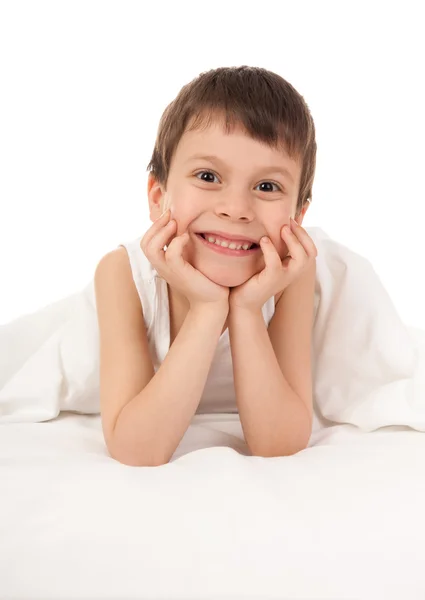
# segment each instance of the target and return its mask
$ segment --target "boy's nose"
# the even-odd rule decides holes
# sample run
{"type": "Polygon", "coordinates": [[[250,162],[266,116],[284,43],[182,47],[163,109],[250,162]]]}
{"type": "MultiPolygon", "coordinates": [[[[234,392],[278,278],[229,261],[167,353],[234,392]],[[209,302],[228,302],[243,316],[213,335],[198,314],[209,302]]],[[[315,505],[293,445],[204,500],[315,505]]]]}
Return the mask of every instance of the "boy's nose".
{"type": "Polygon", "coordinates": [[[228,196],[225,201],[220,201],[216,206],[216,211],[221,217],[234,220],[240,221],[240,220],[249,222],[253,220],[255,216],[252,206],[251,200],[244,194],[235,194],[237,195],[228,196]]]}

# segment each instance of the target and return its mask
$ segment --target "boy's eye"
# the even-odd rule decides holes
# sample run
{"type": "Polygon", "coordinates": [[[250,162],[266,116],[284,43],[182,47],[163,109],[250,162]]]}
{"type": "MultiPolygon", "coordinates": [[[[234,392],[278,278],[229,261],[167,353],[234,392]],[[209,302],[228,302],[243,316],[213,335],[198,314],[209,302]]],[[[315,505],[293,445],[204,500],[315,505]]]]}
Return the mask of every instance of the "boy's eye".
{"type": "MultiPolygon", "coordinates": [[[[264,181],[266,182],[262,182],[256,187],[261,186],[267,184],[274,185],[275,187],[279,189],[277,191],[282,191],[282,189],[277,183],[270,181],[264,181]]],[[[203,174],[207,174],[213,177],[217,177],[216,178],[218,177],[211,171],[204,170],[194,174],[197,176],[203,174]]],[[[214,183],[214,181],[212,181],[202,178],[202,180],[208,183],[214,183]]],[[[259,190],[262,191],[275,191],[277,190],[270,189],[272,190],[259,190]]]]}
{"type": "MultiPolygon", "coordinates": [[[[208,174],[212,176],[213,177],[218,177],[215,174],[210,171],[201,171],[195,174],[195,176],[197,176],[201,174],[208,174]]],[[[202,177],[202,180],[207,182],[210,183],[211,181],[206,180],[208,179],[203,179],[202,177]]]]}
{"type": "Polygon", "coordinates": [[[278,184],[275,183],[270,181],[261,182],[261,183],[257,185],[261,186],[267,184],[268,184],[272,186],[274,185],[279,189],[275,190],[271,189],[272,190],[259,190],[262,191],[281,191],[280,185],[279,187],[278,184]]]}

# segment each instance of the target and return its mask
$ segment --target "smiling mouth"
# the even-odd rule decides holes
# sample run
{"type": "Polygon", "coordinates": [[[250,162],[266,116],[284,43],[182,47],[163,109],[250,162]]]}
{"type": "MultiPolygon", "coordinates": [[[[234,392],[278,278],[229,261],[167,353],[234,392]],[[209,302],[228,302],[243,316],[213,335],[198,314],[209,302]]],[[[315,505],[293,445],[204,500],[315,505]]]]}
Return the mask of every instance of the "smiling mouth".
{"type": "Polygon", "coordinates": [[[249,247],[244,249],[243,247],[239,248],[242,244],[240,242],[236,244],[235,242],[219,241],[210,241],[206,238],[214,239],[214,236],[208,236],[208,234],[196,233],[196,237],[208,248],[221,254],[224,254],[232,256],[248,256],[258,251],[260,248],[258,244],[246,242],[244,245],[249,247]],[[238,245],[238,248],[234,247],[238,245]]]}

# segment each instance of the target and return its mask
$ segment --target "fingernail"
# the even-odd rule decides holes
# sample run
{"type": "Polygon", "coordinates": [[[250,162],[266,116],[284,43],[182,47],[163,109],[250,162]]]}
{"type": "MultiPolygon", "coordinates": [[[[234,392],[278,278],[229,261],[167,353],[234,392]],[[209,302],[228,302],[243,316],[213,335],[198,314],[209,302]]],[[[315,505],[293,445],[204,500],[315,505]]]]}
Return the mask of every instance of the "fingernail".
{"type": "Polygon", "coordinates": [[[265,243],[269,243],[270,241],[270,240],[267,236],[263,236],[261,239],[261,241],[265,243]]]}

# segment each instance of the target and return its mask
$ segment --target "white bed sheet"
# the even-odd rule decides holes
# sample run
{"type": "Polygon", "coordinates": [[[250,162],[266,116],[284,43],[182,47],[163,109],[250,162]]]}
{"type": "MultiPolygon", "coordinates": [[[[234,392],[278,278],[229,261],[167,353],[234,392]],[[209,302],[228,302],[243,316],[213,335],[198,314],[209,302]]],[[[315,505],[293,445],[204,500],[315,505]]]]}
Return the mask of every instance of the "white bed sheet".
{"type": "Polygon", "coordinates": [[[42,423],[19,423],[0,426],[0,598],[39,599],[241,599],[297,598],[310,599],[394,598],[406,600],[425,598],[425,433],[396,425],[368,433],[348,424],[325,427],[314,432],[307,449],[291,457],[263,458],[249,456],[238,415],[196,415],[169,465],[145,468],[124,466],[108,456],[103,440],[100,417],[63,413],[57,419],[42,423]]]}

